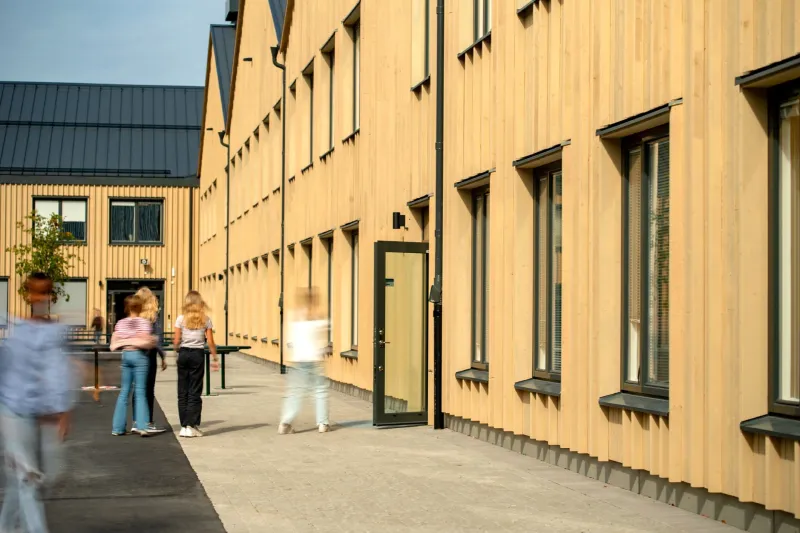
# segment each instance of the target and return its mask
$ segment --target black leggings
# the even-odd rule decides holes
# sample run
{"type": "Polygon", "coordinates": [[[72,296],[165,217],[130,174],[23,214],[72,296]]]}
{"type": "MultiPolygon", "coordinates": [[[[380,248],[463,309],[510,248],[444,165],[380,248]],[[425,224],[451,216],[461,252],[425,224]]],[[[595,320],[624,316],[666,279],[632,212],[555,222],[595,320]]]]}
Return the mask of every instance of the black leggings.
{"type": "Polygon", "coordinates": [[[178,408],[181,427],[192,427],[200,425],[202,409],[202,391],[205,367],[205,357],[203,348],[179,348],[177,363],[178,375],[178,408]]]}
{"type": "Polygon", "coordinates": [[[148,423],[154,423],[154,416],[155,388],[157,369],[157,365],[158,351],[154,349],[147,351],[148,361],[148,371],[146,385],[146,394],[148,406],[149,418],[148,423]]]}

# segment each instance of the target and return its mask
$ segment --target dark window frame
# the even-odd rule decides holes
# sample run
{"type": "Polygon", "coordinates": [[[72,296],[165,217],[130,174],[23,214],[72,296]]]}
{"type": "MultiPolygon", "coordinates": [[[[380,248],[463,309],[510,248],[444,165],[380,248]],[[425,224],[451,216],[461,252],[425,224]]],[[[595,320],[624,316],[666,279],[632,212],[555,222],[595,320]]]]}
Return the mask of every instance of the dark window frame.
{"type": "MultiPolygon", "coordinates": [[[[645,378],[648,374],[648,365],[647,350],[649,339],[649,331],[644,325],[648,324],[650,313],[648,302],[650,293],[649,278],[644,265],[650,264],[648,258],[650,242],[649,231],[642,231],[642,239],[640,264],[642,269],[641,293],[642,309],[639,354],[639,383],[634,383],[627,380],[629,355],[628,350],[629,270],[629,175],[629,152],[637,148],[641,149],[642,199],[649,199],[650,185],[650,162],[646,147],[648,143],[663,139],[670,139],[669,123],[625,138],[621,142],[622,154],[622,258],[621,337],[621,356],[620,375],[621,389],[626,392],[643,395],[665,398],[669,398],[669,387],[660,387],[647,384],[645,378]]],[[[641,215],[643,223],[649,220],[648,202],[642,201],[642,211],[641,215]]]]}
{"type": "Polygon", "coordinates": [[[328,114],[329,121],[328,124],[328,131],[329,135],[328,150],[333,150],[335,146],[334,127],[335,95],[335,48],[331,48],[326,54],[329,67],[329,91],[328,114]]]}
{"type": "Polygon", "coordinates": [[[352,132],[358,131],[360,127],[360,90],[361,86],[360,81],[361,49],[360,51],[361,39],[361,23],[360,18],[353,22],[350,28],[353,48],[353,89],[352,100],[353,110],[352,117],[353,121],[352,132]]]}
{"type": "Polygon", "coordinates": [[[781,104],[796,96],[800,97],[800,80],[794,80],[770,89],[767,94],[768,99],[769,165],[768,176],[769,197],[768,204],[768,270],[768,322],[769,326],[768,345],[768,406],[771,414],[800,418],[800,405],[794,405],[780,401],[780,323],[781,319],[780,310],[780,204],[780,121],[779,116],[781,104]]]}
{"type": "Polygon", "coordinates": [[[490,17],[487,15],[491,12],[490,0],[473,0],[473,42],[477,42],[487,36],[491,30],[490,25],[490,17]],[[482,26],[479,24],[478,17],[479,12],[482,12],[482,26]]]}
{"type": "Polygon", "coordinates": [[[315,79],[314,62],[313,58],[303,72],[303,76],[308,86],[309,94],[309,165],[313,164],[314,160],[314,100],[315,90],[314,83],[315,79]]]}
{"type": "Polygon", "coordinates": [[[350,303],[351,322],[350,326],[351,350],[358,351],[358,335],[359,333],[357,325],[358,317],[358,300],[359,294],[356,289],[360,272],[358,261],[358,253],[356,249],[357,244],[360,252],[360,238],[358,230],[355,230],[350,233],[351,255],[351,280],[350,303]]]}
{"type": "Polygon", "coordinates": [[[123,197],[109,197],[108,203],[109,211],[108,219],[109,225],[108,238],[108,244],[112,246],[164,246],[165,205],[165,198],[155,198],[137,197],[133,198],[123,197]],[[130,241],[116,241],[112,240],[111,222],[111,213],[114,202],[122,202],[135,203],[134,214],[134,240],[130,241]],[[161,214],[159,228],[159,241],[139,241],[138,234],[137,217],[140,203],[159,203],[161,206],[161,214]]]}
{"type": "Polygon", "coordinates": [[[488,246],[487,231],[489,227],[488,203],[490,190],[488,185],[484,185],[471,190],[471,223],[472,227],[471,282],[471,321],[470,325],[471,337],[470,358],[471,368],[479,370],[488,370],[488,350],[486,344],[488,326],[487,319],[486,285],[487,281],[488,246]],[[478,311],[480,314],[481,358],[477,362],[475,350],[477,332],[475,326],[478,311]],[[479,197],[483,197],[484,207],[482,220],[478,221],[477,202],[479,197]],[[479,257],[477,247],[477,232],[479,223],[481,224],[482,244],[479,257]],[[476,278],[476,267],[479,260],[481,264],[481,282],[479,288],[476,278]],[[480,312],[476,307],[475,303],[478,289],[482,292],[480,312]]]}
{"type": "Polygon", "coordinates": [[[88,197],[84,196],[34,196],[32,199],[32,210],[36,210],[36,201],[57,201],[59,205],[58,214],[62,219],[62,231],[63,229],[63,213],[62,205],[64,201],[82,201],[84,205],[85,221],[84,220],[85,230],[85,239],[78,239],[66,240],[63,242],[70,244],[88,244],[88,222],[88,197]]]}
{"type": "Polygon", "coordinates": [[[10,311],[10,301],[11,299],[9,293],[10,285],[10,281],[9,277],[5,276],[0,276],[0,283],[6,283],[6,294],[5,317],[5,324],[0,323],[0,330],[4,330],[8,328],[8,319],[10,311]]]}
{"type": "Polygon", "coordinates": [[[328,341],[329,345],[332,345],[332,329],[331,325],[333,321],[332,318],[332,293],[333,271],[333,257],[334,241],[332,235],[331,238],[327,240],[327,246],[325,247],[327,252],[327,263],[328,267],[327,278],[327,315],[329,327],[328,328],[328,341]]]}
{"type": "MultiPolygon", "coordinates": [[[[561,381],[561,372],[552,372],[552,364],[551,353],[553,341],[552,335],[553,315],[552,289],[553,285],[553,248],[551,244],[553,236],[552,222],[554,209],[553,202],[553,183],[555,174],[562,172],[562,184],[563,178],[562,162],[560,160],[537,169],[534,173],[534,188],[536,196],[535,207],[536,224],[534,238],[534,278],[536,282],[534,288],[533,337],[533,377],[550,381],[561,381]],[[541,184],[541,180],[547,178],[547,222],[547,285],[548,289],[547,300],[547,345],[545,370],[539,370],[537,365],[539,336],[539,300],[541,295],[539,291],[540,257],[541,252],[539,235],[542,229],[539,223],[542,206],[539,201],[539,188],[541,184]]],[[[563,365],[563,350],[562,352],[562,367],[563,365]]]]}

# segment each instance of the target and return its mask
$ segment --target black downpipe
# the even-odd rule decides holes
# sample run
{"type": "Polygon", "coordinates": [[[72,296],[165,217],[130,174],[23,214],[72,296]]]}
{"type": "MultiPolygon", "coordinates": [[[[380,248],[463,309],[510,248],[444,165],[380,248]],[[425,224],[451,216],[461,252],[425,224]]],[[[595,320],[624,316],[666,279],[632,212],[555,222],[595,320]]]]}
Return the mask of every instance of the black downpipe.
{"type": "Polygon", "coordinates": [[[190,291],[194,289],[193,284],[193,277],[194,271],[193,267],[194,243],[194,223],[193,219],[194,211],[194,187],[188,187],[189,195],[189,263],[188,267],[189,277],[188,287],[190,291]]]}
{"type": "Polygon", "coordinates": [[[229,314],[228,310],[229,290],[229,246],[230,240],[229,236],[230,232],[230,144],[223,141],[226,133],[223,129],[219,134],[221,145],[227,148],[226,170],[226,217],[225,221],[226,235],[225,258],[225,271],[224,275],[225,283],[225,297],[224,308],[225,334],[223,344],[228,344],[229,340],[229,314]]]}
{"type": "Polygon", "coordinates": [[[435,143],[436,159],[435,210],[436,217],[435,232],[435,259],[434,284],[430,293],[430,300],[433,304],[434,337],[434,429],[444,429],[444,418],[442,402],[442,288],[443,232],[443,146],[444,92],[444,48],[445,12],[444,8],[445,0],[437,0],[437,51],[436,74],[436,139],[435,143]]]}
{"type": "Polygon", "coordinates": [[[286,374],[286,368],[284,362],[284,271],[285,259],[284,255],[285,239],[285,199],[286,193],[285,188],[286,168],[285,170],[286,154],[286,69],[285,65],[278,62],[277,58],[279,50],[277,45],[271,47],[273,65],[282,71],[282,89],[281,112],[282,136],[281,165],[281,245],[279,257],[280,263],[280,294],[279,301],[280,323],[280,374],[286,374]]]}

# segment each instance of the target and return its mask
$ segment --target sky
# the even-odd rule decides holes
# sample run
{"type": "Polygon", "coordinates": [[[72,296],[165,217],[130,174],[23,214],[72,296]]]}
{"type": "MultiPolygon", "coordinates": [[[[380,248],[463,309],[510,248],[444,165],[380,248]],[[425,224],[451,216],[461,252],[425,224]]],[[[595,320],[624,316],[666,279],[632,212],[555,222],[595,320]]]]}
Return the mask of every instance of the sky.
{"type": "Polygon", "coordinates": [[[0,81],[39,81],[204,86],[210,23],[224,23],[226,0],[0,0],[0,81]]]}

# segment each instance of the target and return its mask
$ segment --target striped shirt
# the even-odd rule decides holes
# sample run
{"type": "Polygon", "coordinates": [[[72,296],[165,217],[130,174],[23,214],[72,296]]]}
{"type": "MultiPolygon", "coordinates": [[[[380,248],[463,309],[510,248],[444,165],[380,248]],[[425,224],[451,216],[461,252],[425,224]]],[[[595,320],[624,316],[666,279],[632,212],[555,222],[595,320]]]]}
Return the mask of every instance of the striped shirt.
{"type": "Polygon", "coordinates": [[[138,335],[150,335],[152,332],[152,323],[146,319],[139,317],[127,317],[116,323],[115,332],[120,339],[127,339],[132,338],[138,335]]]}

